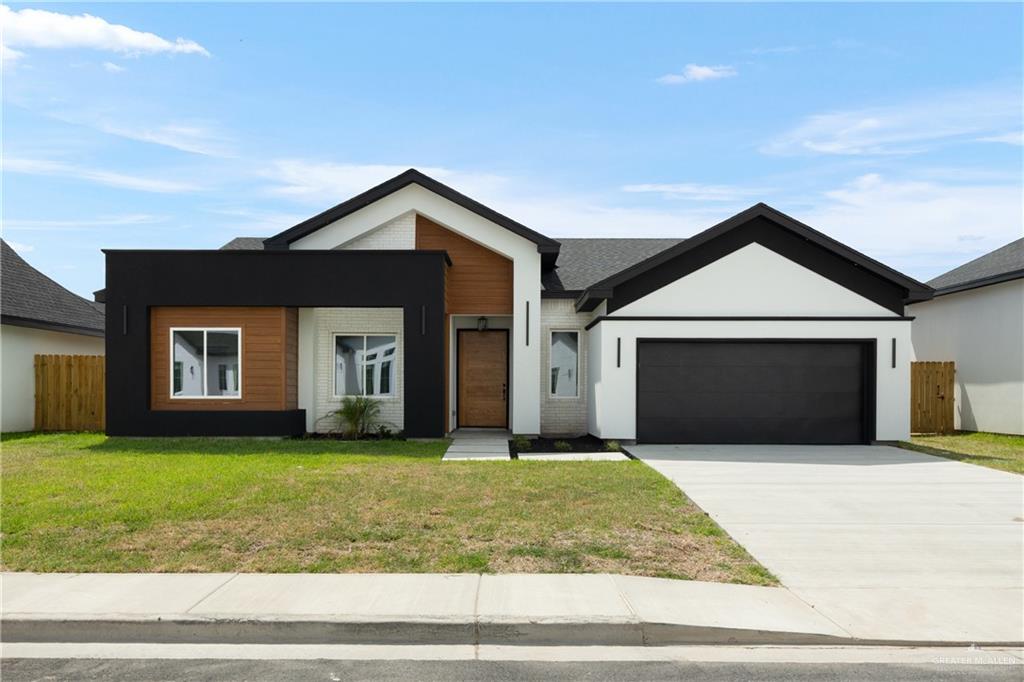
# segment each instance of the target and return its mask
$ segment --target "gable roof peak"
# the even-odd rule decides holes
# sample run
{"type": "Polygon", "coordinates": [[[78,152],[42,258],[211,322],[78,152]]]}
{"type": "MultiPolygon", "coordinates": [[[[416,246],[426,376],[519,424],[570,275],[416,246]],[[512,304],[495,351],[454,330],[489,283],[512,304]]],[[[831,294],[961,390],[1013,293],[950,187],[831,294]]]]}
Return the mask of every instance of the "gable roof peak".
{"type": "Polygon", "coordinates": [[[553,267],[560,246],[557,241],[535,231],[463,194],[414,168],[409,169],[282,232],[264,240],[265,249],[280,250],[288,249],[291,243],[414,183],[536,244],[546,267],[553,267]]]}

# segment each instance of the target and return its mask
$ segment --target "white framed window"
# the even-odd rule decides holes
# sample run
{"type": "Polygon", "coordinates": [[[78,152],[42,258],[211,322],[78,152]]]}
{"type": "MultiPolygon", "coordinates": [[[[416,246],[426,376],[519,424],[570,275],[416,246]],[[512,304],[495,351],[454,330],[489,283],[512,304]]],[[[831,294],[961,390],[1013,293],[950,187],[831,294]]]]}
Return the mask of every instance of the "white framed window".
{"type": "Polygon", "coordinates": [[[579,330],[552,330],[550,334],[549,355],[550,376],[549,395],[556,398],[576,398],[579,394],[579,330]]]}
{"type": "Polygon", "coordinates": [[[340,333],[334,335],[334,364],[335,368],[334,389],[334,397],[352,396],[391,397],[395,395],[397,376],[397,337],[393,335],[357,335],[340,333]]]}
{"type": "Polygon", "coordinates": [[[172,327],[170,331],[170,350],[171,362],[170,395],[171,399],[241,399],[241,369],[242,328],[196,328],[172,327]]]}

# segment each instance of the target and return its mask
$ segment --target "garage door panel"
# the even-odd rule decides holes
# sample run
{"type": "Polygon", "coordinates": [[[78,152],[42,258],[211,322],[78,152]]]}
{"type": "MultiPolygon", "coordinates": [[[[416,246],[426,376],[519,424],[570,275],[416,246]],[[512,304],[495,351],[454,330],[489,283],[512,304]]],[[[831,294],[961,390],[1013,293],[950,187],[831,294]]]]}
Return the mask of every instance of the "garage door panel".
{"type": "Polygon", "coordinates": [[[774,418],[779,419],[788,417],[793,414],[812,415],[819,419],[860,419],[861,413],[859,406],[861,397],[859,392],[851,393],[816,392],[812,393],[758,392],[727,392],[678,395],[670,392],[650,393],[645,391],[643,399],[638,406],[638,412],[645,417],[667,419],[687,417],[700,418],[732,418],[743,419],[774,418]]]}
{"type": "Polygon", "coordinates": [[[646,341],[639,344],[637,398],[637,438],[642,442],[758,443],[858,443],[866,441],[866,354],[863,342],[834,342],[646,341]]]}

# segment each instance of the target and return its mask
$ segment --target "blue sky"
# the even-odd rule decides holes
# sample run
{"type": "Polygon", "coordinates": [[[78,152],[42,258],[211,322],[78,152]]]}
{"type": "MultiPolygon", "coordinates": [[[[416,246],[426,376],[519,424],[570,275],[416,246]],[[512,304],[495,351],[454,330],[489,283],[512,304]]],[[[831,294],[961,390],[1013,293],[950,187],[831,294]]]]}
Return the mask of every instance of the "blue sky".
{"type": "Polygon", "coordinates": [[[761,200],[911,275],[925,280],[1022,235],[1022,8],[1019,4],[653,5],[276,5],[272,4],[8,4],[3,10],[3,234],[30,262],[83,296],[103,285],[102,248],[215,248],[235,236],[269,236],[413,165],[549,236],[689,236],[761,200]]]}

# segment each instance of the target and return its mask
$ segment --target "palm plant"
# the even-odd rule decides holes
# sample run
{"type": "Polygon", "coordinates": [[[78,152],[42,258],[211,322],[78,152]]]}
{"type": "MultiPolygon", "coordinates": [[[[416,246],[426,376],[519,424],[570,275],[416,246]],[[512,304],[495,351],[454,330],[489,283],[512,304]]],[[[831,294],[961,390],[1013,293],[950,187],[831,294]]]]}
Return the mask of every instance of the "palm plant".
{"type": "Polygon", "coordinates": [[[376,400],[362,396],[351,396],[343,399],[340,409],[334,412],[341,423],[343,432],[347,437],[354,438],[367,434],[379,423],[380,403],[376,400]]]}

